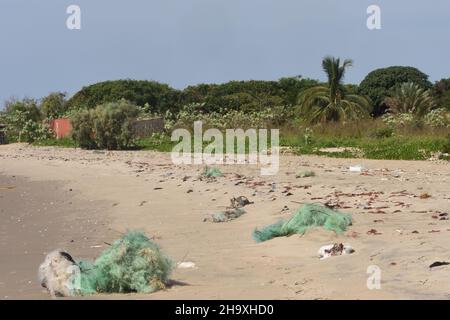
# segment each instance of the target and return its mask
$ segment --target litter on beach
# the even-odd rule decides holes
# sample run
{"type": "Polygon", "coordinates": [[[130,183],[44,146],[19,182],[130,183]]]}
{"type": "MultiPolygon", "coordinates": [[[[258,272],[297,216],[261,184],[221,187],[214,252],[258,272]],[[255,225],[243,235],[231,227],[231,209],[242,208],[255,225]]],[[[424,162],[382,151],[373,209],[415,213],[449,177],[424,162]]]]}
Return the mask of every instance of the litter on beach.
{"type": "Polygon", "coordinates": [[[331,209],[319,204],[303,204],[289,220],[285,221],[281,220],[274,224],[265,227],[261,229],[255,229],[253,233],[253,238],[258,242],[266,241],[276,237],[285,236],[289,236],[295,234],[304,234],[307,229],[314,227],[322,227],[327,230],[333,231],[339,233],[346,231],[347,227],[352,224],[352,219],[351,215],[335,210],[331,209]]]}
{"type": "Polygon", "coordinates": [[[358,165],[359,166],[351,166],[349,167],[349,171],[352,172],[361,173],[363,171],[363,167],[358,165]]]}
{"type": "Polygon", "coordinates": [[[177,264],[177,268],[182,269],[191,269],[196,268],[196,264],[193,262],[181,262],[177,264]]]}
{"type": "Polygon", "coordinates": [[[322,260],[328,258],[332,256],[336,256],[355,253],[354,252],[356,251],[348,244],[338,243],[333,243],[335,244],[326,245],[321,247],[318,252],[319,258],[322,260]]]}
{"type": "Polygon", "coordinates": [[[154,243],[141,232],[129,232],[119,239],[115,241],[93,261],[77,261],[65,251],[57,250],[49,253],[39,268],[39,278],[41,285],[49,291],[52,296],[80,296],[98,293],[150,293],[165,288],[168,277],[173,267],[172,261],[162,253],[158,245],[154,243]]]}

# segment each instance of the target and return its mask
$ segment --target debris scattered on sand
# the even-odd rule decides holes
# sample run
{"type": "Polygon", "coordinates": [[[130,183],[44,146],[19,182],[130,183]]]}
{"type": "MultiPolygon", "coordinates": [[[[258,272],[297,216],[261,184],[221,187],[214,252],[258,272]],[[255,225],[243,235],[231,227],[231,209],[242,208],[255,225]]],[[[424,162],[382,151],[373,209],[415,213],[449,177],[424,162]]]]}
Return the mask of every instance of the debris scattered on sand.
{"type": "Polygon", "coordinates": [[[238,197],[234,197],[231,199],[230,200],[231,204],[230,207],[233,208],[241,208],[254,203],[255,202],[248,201],[250,200],[246,197],[244,196],[240,196],[238,197]]]}
{"type": "Polygon", "coordinates": [[[435,261],[437,262],[433,262],[429,267],[430,269],[433,268],[437,267],[442,266],[450,265],[450,263],[449,262],[441,261],[435,261]]]}
{"type": "Polygon", "coordinates": [[[419,196],[421,200],[422,199],[427,199],[433,197],[429,194],[427,193],[423,193],[419,196]]]}
{"type": "Polygon", "coordinates": [[[192,269],[196,268],[196,264],[193,262],[180,262],[177,264],[177,268],[182,269],[192,269]]]}
{"type": "Polygon", "coordinates": [[[375,229],[369,229],[371,230],[367,231],[367,235],[380,235],[383,234],[379,232],[375,229]]]}
{"type": "Polygon", "coordinates": [[[349,169],[350,173],[351,172],[361,173],[363,169],[363,167],[361,166],[350,166],[349,169]]]}
{"type": "Polygon", "coordinates": [[[321,260],[328,258],[332,256],[337,256],[347,254],[351,254],[355,252],[355,251],[350,245],[341,243],[333,243],[335,244],[326,245],[321,247],[318,252],[319,256],[321,260]]]}
{"type": "Polygon", "coordinates": [[[297,175],[296,174],[296,178],[300,178],[313,177],[316,175],[314,171],[305,171],[303,172],[302,172],[297,175]]]}
{"type": "Polygon", "coordinates": [[[15,186],[9,185],[0,185],[0,190],[10,190],[15,189],[15,186]]]}
{"type": "Polygon", "coordinates": [[[204,222],[208,221],[216,223],[228,222],[236,219],[246,213],[246,211],[241,208],[229,208],[222,212],[215,213],[204,219],[204,222]]]}

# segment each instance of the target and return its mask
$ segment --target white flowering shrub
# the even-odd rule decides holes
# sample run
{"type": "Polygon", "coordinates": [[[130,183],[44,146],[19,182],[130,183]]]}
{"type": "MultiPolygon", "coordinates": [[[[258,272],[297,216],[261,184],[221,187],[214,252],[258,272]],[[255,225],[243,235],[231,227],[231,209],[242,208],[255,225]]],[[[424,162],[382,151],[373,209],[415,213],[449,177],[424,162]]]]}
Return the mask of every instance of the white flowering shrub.
{"type": "Polygon", "coordinates": [[[432,127],[450,127],[450,112],[443,108],[439,108],[441,109],[436,109],[429,112],[429,113],[425,115],[424,120],[425,125],[432,127]]]}
{"type": "Polygon", "coordinates": [[[389,113],[382,116],[382,120],[387,126],[392,127],[402,127],[412,125],[414,122],[414,116],[412,113],[408,113],[392,114],[389,113]]]}

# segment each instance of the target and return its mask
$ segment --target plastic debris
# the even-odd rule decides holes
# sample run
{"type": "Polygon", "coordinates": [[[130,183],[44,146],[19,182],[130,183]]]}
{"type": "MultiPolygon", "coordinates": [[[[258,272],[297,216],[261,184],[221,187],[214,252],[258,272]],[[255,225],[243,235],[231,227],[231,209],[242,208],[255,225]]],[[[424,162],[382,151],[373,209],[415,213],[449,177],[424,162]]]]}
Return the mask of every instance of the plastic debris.
{"type": "Polygon", "coordinates": [[[177,264],[177,268],[182,269],[189,269],[196,268],[196,266],[194,262],[181,262],[177,264]]]}
{"type": "Polygon", "coordinates": [[[296,178],[300,178],[313,177],[316,175],[314,171],[304,171],[306,172],[302,172],[297,175],[296,174],[296,178]]]}
{"type": "Polygon", "coordinates": [[[204,221],[210,221],[216,223],[228,222],[238,218],[247,212],[241,208],[230,208],[226,210],[225,211],[212,214],[210,217],[204,219],[204,221]]]}
{"type": "Polygon", "coordinates": [[[318,252],[319,256],[321,260],[328,258],[332,256],[337,256],[347,254],[351,254],[355,252],[355,251],[349,244],[337,243],[333,243],[335,244],[326,245],[321,247],[318,252]]]}
{"type": "Polygon", "coordinates": [[[356,172],[361,173],[363,169],[362,166],[350,166],[349,169],[350,172],[356,172]]]}
{"type": "Polygon", "coordinates": [[[265,227],[259,230],[255,229],[253,233],[253,237],[257,242],[261,242],[269,240],[275,237],[286,236],[297,234],[304,234],[308,228],[315,227],[322,227],[328,230],[338,233],[343,233],[352,222],[351,215],[331,209],[319,204],[304,204],[295,212],[291,219],[285,221],[281,220],[274,224],[265,227]]]}
{"type": "Polygon", "coordinates": [[[73,295],[73,278],[80,273],[80,268],[71,256],[65,251],[59,249],[48,253],[43,263],[39,266],[38,277],[41,286],[48,290],[52,297],[60,297],[73,295]]]}

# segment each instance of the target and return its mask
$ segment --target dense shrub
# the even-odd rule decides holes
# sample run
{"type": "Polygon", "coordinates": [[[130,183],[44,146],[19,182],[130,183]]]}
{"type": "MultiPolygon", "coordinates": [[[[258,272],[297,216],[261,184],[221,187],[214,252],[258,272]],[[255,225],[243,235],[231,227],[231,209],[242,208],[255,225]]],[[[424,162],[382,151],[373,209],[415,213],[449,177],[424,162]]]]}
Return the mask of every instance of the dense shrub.
{"type": "Polygon", "coordinates": [[[122,101],[103,104],[89,110],[80,110],[72,115],[73,138],[82,148],[97,149],[106,149],[110,150],[119,149],[124,149],[130,147],[134,138],[132,123],[139,114],[139,108],[124,100],[120,100],[122,101]]]}
{"type": "Polygon", "coordinates": [[[65,106],[70,109],[89,109],[103,103],[117,101],[123,98],[139,106],[148,105],[147,112],[162,114],[168,111],[176,113],[186,105],[195,103],[202,104],[202,112],[216,112],[222,109],[229,110],[242,110],[246,112],[260,111],[280,105],[294,105],[300,92],[317,84],[317,81],[298,77],[282,78],[278,81],[259,81],[255,80],[245,81],[232,81],[221,84],[201,84],[188,87],[181,91],[173,89],[167,85],[152,81],[122,80],[101,82],[83,88],[70,99],[65,106]]]}
{"type": "Polygon", "coordinates": [[[26,99],[20,100],[7,102],[5,110],[6,114],[13,114],[17,112],[17,114],[20,112],[22,116],[26,117],[26,120],[30,120],[36,122],[41,121],[42,117],[36,100],[32,99],[24,98],[26,99]]]}
{"type": "Polygon", "coordinates": [[[48,126],[40,121],[35,121],[34,117],[29,109],[11,109],[7,112],[0,113],[0,123],[6,125],[6,131],[9,141],[25,142],[29,142],[29,143],[37,141],[45,140],[53,137],[53,133],[48,126]]]}
{"type": "Polygon", "coordinates": [[[411,126],[414,122],[414,115],[411,113],[401,113],[399,114],[386,114],[382,116],[382,119],[385,124],[390,127],[402,127],[411,126]]]}
{"type": "Polygon", "coordinates": [[[194,86],[190,86],[183,90],[181,99],[183,106],[195,103],[202,103],[202,112],[216,112],[220,110],[241,110],[245,112],[249,112],[262,111],[266,109],[281,105],[294,105],[300,92],[317,84],[315,80],[296,78],[283,78],[278,81],[259,81],[255,80],[245,81],[232,81],[222,84],[202,84],[194,86]]]}
{"type": "Polygon", "coordinates": [[[380,139],[392,137],[394,134],[394,128],[389,126],[381,128],[374,129],[374,130],[370,132],[368,136],[371,138],[380,139]]]}
{"type": "Polygon", "coordinates": [[[443,79],[439,81],[436,82],[433,88],[433,92],[436,97],[439,106],[443,108],[445,108],[450,111],[450,78],[446,79],[443,79]]]}
{"type": "Polygon", "coordinates": [[[240,128],[244,129],[251,128],[258,128],[279,127],[294,117],[295,108],[288,106],[276,106],[271,108],[267,108],[262,111],[256,111],[228,110],[222,109],[212,112],[203,112],[204,104],[193,103],[183,107],[177,114],[169,113],[165,114],[166,129],[170,130],[175,127],[192,128],[195,121],[202,121],[205,127],[224,129],[240,128]]]}
{"type": "Polygon", "coordinates": [[[165,84],[162,84],[154,81],[132,80],[118,80],[114,81],[107,81],[94,84],[83,88],[78,92],[67,102],[70,109],[89,109],[108,102],[113,102],[124,99],[136,105],[143,106],[148,103],[152,112],[163,113],[177,103],[179,92],[165,84]]]}
{"type": "Polygon", "coordinates": [[[361,83],[359,87],[359,93],[368,96],[372,101],[374,105],[374,115],[381,115],[386,109],[384,102],[385,97],[389,94],[390,90],[399,85],[406,82],[412,82],[424,89],[429,89],[433,86],[428,80],[428,76],[422,72],[415,68],[411,67],[397,66],[379,69],[378,69],[369,73],[361,83]]]}
{"type": "Polygon", "coordinates": [[[439,108],[441,109],[437,109],[433,110],[426,115],[425,114],[424,121],[425,125],[429,126],[430,127],[450,127],[450,112],[443,108],[439,108]]]}

